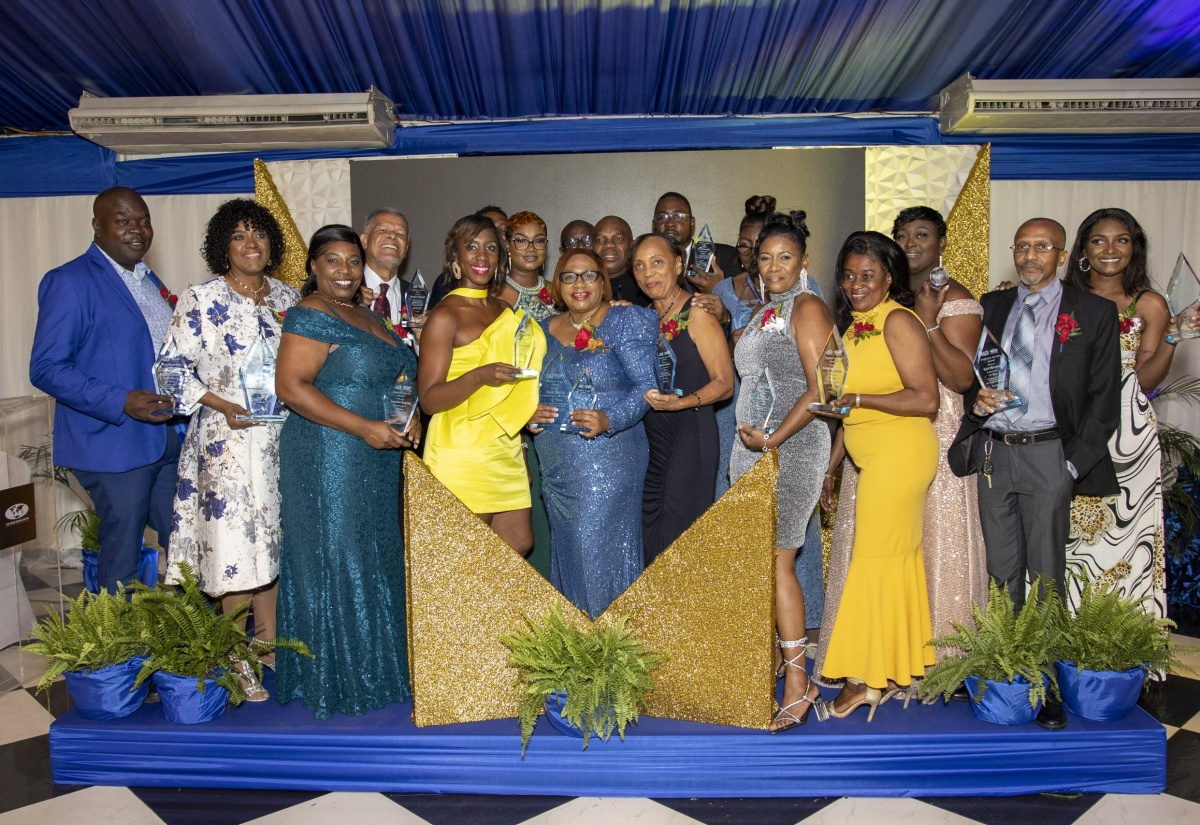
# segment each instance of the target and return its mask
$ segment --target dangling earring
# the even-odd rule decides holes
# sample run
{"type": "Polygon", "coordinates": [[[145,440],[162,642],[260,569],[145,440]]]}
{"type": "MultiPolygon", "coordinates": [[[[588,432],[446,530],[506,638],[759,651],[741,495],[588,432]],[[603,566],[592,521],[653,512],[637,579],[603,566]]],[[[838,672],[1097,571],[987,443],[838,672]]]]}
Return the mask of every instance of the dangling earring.
{"type": "Polygon", "coordinates": [[[451,270],[455,280],[460,280],[462,276],[460,265],[457,261],[452,262],[451,270]]]}
{"type": "Polygon", "coordinates": [[[800,274],[801,291],[805,293],[809,292],[808,281],[809,276],[805,267],[802,267],[800,274]]]}
{"type": "Polygon", "coordinates": [[[765,284],[763,279],[761,275],[759,277],[759,300],[764,304],[766,303],[766,299],[765,284]]]}
{"type": "Polygon", "coordinates": [[[1078,267],[1080,271],[1085,273],[1091,270],[1090,263],[1086,257],[1081,257],[1078,262],[1078,267]]]}

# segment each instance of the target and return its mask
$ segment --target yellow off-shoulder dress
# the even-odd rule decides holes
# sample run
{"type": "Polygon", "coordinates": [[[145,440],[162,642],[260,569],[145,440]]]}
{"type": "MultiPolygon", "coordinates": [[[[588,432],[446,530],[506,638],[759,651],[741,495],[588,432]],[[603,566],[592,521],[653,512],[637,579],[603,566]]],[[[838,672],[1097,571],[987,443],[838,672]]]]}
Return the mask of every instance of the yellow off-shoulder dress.
{"type": "MultiPolygon", "coordinates": [[[[519,433],[535,412],[538,399],[538,380],[526,378],[495,387],[483,386],[458,406],[432,416],[426,436],[424,461],[434,475],[474,513],[491,513],[522,509],[531,507],[530,488],[519,433]]],[[[476,340],[454,349],[447,377],[449,382],[484,363],[512,363],[515,332],[523,314],[506,309],[476,340]]],[[[541,364],[547,346],[540,326],[532,322],[535,343],[532,364],[541,364]]],[[[449,293],[477,297],[486,291],[459,288],[449,293]]]]}

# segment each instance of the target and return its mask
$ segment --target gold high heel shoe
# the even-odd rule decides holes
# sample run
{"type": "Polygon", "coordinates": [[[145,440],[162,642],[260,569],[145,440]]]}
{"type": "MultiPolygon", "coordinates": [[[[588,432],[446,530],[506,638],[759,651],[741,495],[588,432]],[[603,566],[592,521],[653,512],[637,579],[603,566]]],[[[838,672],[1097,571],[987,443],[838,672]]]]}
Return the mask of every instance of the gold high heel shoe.
{"type": "Polygon", "coordinates": [[[807,637],[798,640],[778,642],[781,650],[801,649],[789,658],[785,653],[779,670],[785,672],[788,667],[799,669],[806,677],[805,693],[802,697],[780,708],[771,722],[784,722],[783,726],[771,731],[772,734],[779,733],[804,724],[808,721],[808,709],[798,716],[792,709],[807,702],[819,721],[827,721],[829,714],[827,704],[822,700],[818,691],[815,699],[808,694],[815,689],[805,667],[806,647],[807,637]]]}
{"type": "MultiPolygon", "coordinates": [[[[846,708],[839,711],[836,705],[836,700],[827,704],[828,714],[836,718],[846,718],[859,707],[865,705],[869,706],[868,723],[872,721],[874,713],[882,700],[883,693],[880,689],[867,686],[862,695],[846,708]]],[[[847,684],[859,685],[864,683],[848,679],[847,684]]]]}

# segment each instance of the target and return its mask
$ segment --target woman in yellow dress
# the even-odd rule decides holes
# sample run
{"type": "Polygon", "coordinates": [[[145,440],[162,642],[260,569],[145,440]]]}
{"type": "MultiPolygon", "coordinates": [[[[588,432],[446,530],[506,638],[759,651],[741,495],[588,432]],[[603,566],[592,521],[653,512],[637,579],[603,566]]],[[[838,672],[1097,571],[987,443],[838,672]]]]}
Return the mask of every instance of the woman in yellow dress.
{"type": "MultiPolygon", "coordinates": [[[[825,640],[824,679],[846,679],[845,686],[829,708],[831,715],[842,718],[863,704],[870,706],[869,722],[884,694],[903,689],[934,663],[934,651],[925,645],[932,635],[922,550],[923,513],[926,495],[938,463],[938,443],[931,419],[940,403],[927,330],[911,309],[914,297],[909,287],[909,267],[904,254],[893,240],[877,232],[854,232],[844,244],[838,258],[841,286],[836,299],[836,323],[843,336],[849,362],[842,405],[853,407],[835,437],[830,467],[838,466],[846,452],[860,471],[856,501],[854,542],[838,615],[825,640]]],[[[827,475],[822,496],[827,499],[834,493],[831,475],[827,475]]]]}
{"type": "MultiPolygon", "coordinates": [[[[537,408],[537,380],[521,377],[519,367],[513,364],[515,335],[524,311],[517,313],[491,293],[503,278],[506,250],[501,235],[489,219],[478,214],[459,218],[445,239],[446,264],[457,285],[430,313],[423,331],[417,386],[421,408],[432,417],[426,437],[424,460],[436,477],[516,551],[527,555],[533,543],[530,488],[520,433],[537,408]]],[[[540,365],[545,351],[545,338],[538,324],[530,320],[527,326],[534,343],[529,364],[540,365]]]]}

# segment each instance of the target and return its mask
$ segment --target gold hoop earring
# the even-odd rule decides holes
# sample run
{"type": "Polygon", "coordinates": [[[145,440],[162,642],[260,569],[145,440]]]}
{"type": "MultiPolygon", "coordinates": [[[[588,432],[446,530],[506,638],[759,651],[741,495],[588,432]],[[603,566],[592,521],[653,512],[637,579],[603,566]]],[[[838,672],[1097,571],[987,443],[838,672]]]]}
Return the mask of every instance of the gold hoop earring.
{"type": "Polygon", "coordinates": [[[457,261],[454,261],[451,266],[451,270],[455,280],[460,280],[462,276],[461,268],[457,261]]]}

